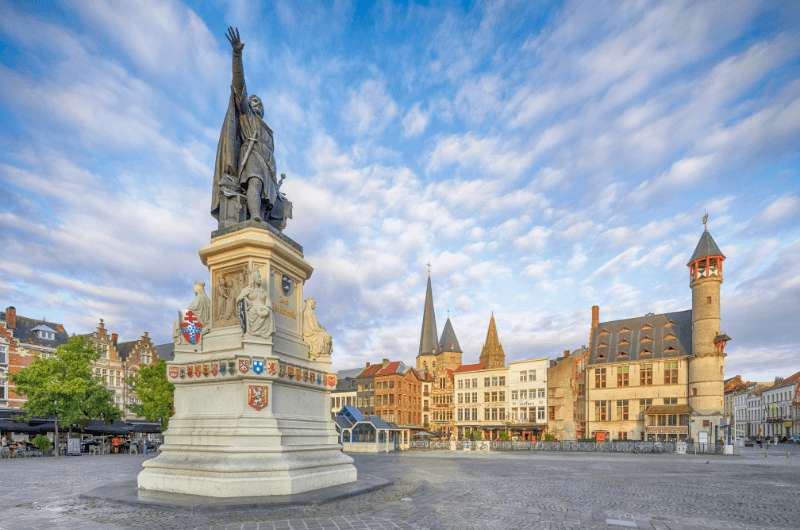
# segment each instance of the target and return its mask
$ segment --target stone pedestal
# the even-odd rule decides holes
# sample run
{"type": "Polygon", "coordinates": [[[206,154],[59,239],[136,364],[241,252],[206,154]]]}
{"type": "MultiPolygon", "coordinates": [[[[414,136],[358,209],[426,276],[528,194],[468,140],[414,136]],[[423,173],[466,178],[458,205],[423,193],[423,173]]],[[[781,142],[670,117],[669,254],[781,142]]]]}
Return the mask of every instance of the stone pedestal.
{"type": "Polygon", "coordinates": [[[174,361],[168,363],[168,379],[175,384],[175,409],[159,456],[145,462],[137,480],[139,489],[216,497],[289,495],[356,481],[356,469],[351,458],[341,451],[328,404],[329,393],[337,384],[328,362],[312,362],[302,338],[302,316],[303,286],[313,268],[304,261],[301,246],[267,226],[250,224],[220,233],[199,254],[209,268],[212,288],[212,322],[199,345],[177,343],[174,361]],[[266,338],[242,333],[234,300],[255,270],[267,282],[275,326],[275,333],[266,338]]]}

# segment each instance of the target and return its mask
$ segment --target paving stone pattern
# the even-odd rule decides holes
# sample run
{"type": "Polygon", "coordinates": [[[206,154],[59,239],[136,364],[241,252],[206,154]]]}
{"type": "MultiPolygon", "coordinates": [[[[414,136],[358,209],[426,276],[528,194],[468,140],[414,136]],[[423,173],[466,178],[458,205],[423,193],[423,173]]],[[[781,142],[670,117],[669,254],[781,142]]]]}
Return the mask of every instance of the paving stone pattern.
{"type": "Polygon", "coordinates": [[[547,453],[494,453],[412,452],[388,455],[355,455],[359,473],[391,478],[395,484],[382,490],[318,506],[199,513],[139,507],[81,499],[77,495],[104,484],[133,479],[145,457],[133,455],[118,455],[0,460],[0,530],[81,528],[94,529],[139,528],[267,529],[271,530],[354,529],[504,529],[539,528],[550,529],[595,528],[623,530],[629,528],[664,530],[687,529],[754,529],[797,528],[800,514],[797,492],[800,485],[800,448],[788,448],[789,453],[773,451],[765,458],[762,451],[752,450],[735,457],[707,456],[547,453]]]}

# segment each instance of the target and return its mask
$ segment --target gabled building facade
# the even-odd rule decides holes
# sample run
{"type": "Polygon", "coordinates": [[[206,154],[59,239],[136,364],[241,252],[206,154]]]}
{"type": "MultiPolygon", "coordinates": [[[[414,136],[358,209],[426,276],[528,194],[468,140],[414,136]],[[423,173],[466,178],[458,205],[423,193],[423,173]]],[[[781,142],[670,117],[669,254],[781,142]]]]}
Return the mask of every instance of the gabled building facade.
{"type": "Polygon", "coordinates": [[[724,347],[730,338],[720,331],[720,287],[723,280],[723,263],[725,258],[706,228],[703,233],[688,263],[692,296],[692,309],[662,314],[652,314],[614,321],[600,322],[593,312],[588,379],[589,406],[587,432],[596,439],[692,440],[702,443],[711,443],[722,438],[724,347]]]}

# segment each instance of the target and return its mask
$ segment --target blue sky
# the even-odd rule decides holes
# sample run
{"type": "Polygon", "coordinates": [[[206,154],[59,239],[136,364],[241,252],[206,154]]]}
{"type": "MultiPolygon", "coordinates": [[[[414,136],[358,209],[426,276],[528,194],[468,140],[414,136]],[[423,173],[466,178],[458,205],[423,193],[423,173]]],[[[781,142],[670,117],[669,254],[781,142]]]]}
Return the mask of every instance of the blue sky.
{"type": "Polygon", "coordinates": [[[508,2],[428,4],[283,2],[98,2],[0,3],[0,306],[15,305],[21,314],[64,322],[70,332],[89,332],[101,317],[127,340],[147,330],[159,340],[169,340],[171,315],[191,299],[191,283],[207,275],[196,254],[215,226],[208,212],[213,159],[230,83],[230,50],[223,33],[227,24],[239,26],[244,43],[248,90],[264,99],[266,119],[275,132],[278,170],[288,175],[284,188],[295,204],[287,234],[302,244],[315,272],[305,291],[318,299],[319,317],[334,337],[334,367],[343,368],[387,356],[413,362],[418,346],[427,262],[431,261],[439,331],[449,310],[467,362],[476,360],[492,309],[509,359],[554,355],[587,343],[591,304],[601,305],[601,321],[691,307],[686,263],[703,229],[699,219],[707,209],[712,233],[727,257],[722,329],[732,337],[725,372],[764,380],[799,370],[800,255],[800,8],[795,2],[640,2],[580,3],[508,2]]]}

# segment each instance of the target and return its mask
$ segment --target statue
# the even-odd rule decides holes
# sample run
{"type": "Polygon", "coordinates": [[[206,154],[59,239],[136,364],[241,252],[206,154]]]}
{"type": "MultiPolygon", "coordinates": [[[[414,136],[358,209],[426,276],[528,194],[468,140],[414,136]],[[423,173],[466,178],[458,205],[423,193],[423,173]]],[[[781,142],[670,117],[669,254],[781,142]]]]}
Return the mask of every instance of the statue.
{"type": "Polygon", "coordinates": [[[226,36],[232,47],[232,78],[231,93],[218,144],[213,181],[211,213],[219,222],[219,229],[248,220],[268,223],[279,230],[285,228],[287,219],[292,217],[292,204],[280,190],[284,175],[277,181],[273,133],[263,119],[263,103],[258,96],[247,94],[243,70],[242,53],[244,47],[237,29],[229,27],[226,36]]]}
{"type": "Polygon", "coordinates": [[[237,298],[239,308],[242,321],[242,329],[245,334],[269,339],[275,331],[274,321],[268,292],[264,286],[264,282],[257,268],[250,276],[250,284],[241,291],[237,298]]]}
{"type": "Polygon", "coordinates": [[[211,320],[211,301],[205,291],[205,282],[198,281],[194,283],[193,289],[195,297],[188,305],[184,311],[177,311],[177,318],[173,325],[173,341],[176,345],[189,344],[195,344],[199,343],[200,335],[204,334],[209,331],[211,320]]]}
{"type": "Polygon", "coordinates": [[[332,340],[331,336],[319,322],[315,313],[316,303],[314,299],[310,297],[305,300],[303,312],[303,339],[309,348],[309,357],[313,360],[320,360],[329,362],[332,350],[332,340]]]}
{"type": "Polygon", "coordinates": [[[197,318],[203,325],[203,333],[207,332],[210,328],[211,316],[211,301],[205,291],[205,282],[195,282],[194,287],[195,298],[189,305],[187,309],[192,311],[197,318]]]}

